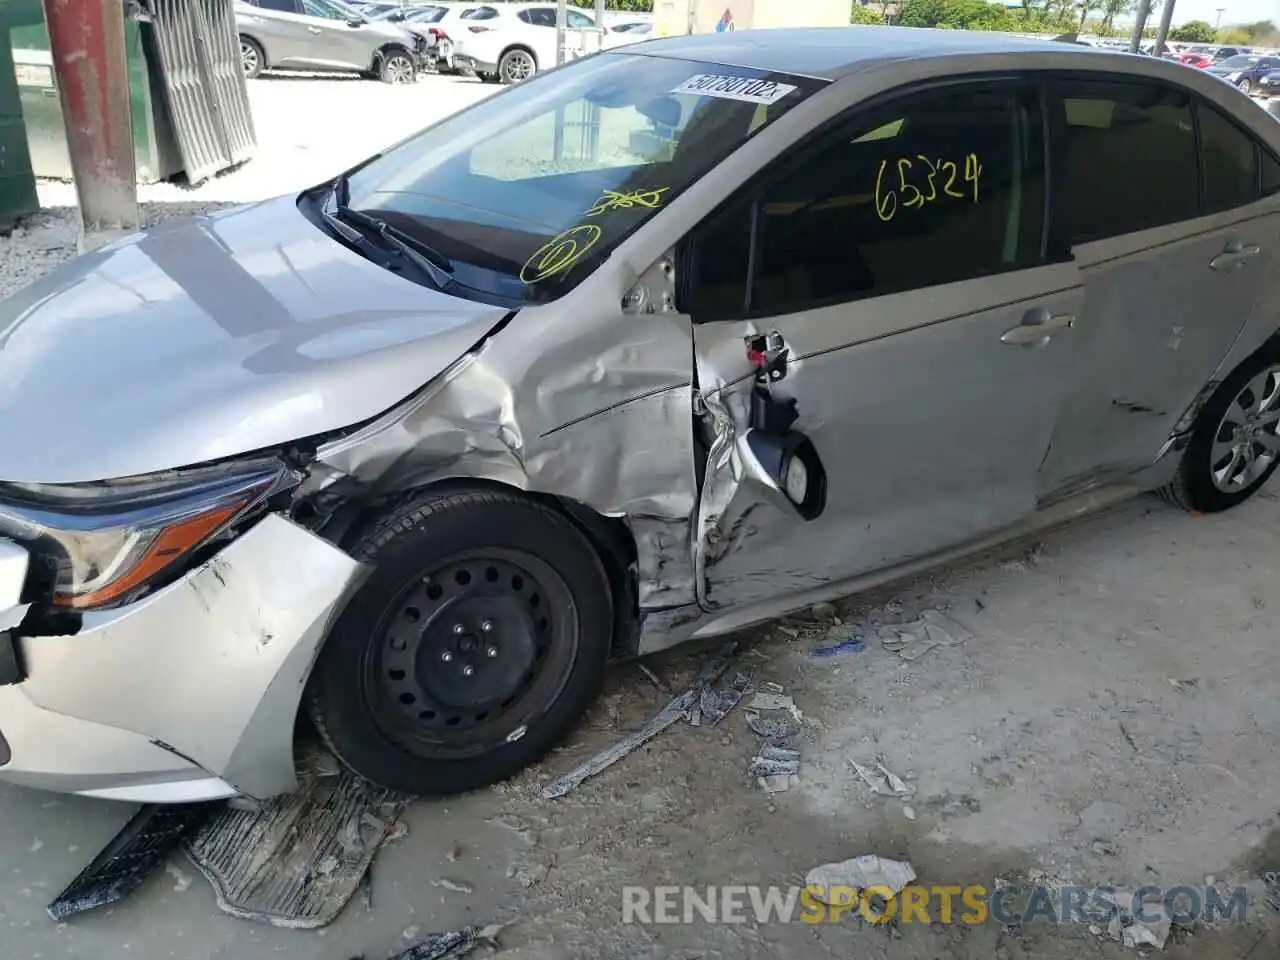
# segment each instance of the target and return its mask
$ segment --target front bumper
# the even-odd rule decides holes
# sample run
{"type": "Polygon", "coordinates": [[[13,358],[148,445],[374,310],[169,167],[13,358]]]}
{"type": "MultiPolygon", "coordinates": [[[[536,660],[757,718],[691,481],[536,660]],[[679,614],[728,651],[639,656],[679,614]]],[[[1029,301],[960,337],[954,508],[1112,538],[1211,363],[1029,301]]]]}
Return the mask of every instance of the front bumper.
{"type": "Polygon", "coordinates": [[[294,789],[293,729],[304,685],[332,619],[361,580],[364,566],[327,542],[278,515],[271,514],[182,579],[131,605],[86,615],[76,635],[24,636],[21,627],[13,631],[25,680],[0,688],[0,761],[0,779],[28,787],[134,802],[182,802],[245,795],[262,799],[294,789]]]}

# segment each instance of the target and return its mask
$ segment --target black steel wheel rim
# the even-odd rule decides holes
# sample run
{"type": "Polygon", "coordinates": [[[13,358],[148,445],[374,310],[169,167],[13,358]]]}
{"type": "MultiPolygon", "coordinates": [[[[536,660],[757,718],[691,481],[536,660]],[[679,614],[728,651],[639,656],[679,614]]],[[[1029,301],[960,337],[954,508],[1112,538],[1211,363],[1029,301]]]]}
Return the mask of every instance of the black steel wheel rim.
{"type": "Polygon", "coordinates": [[[562,577],[550,565],[524,550],[492,548],[457,554],[435,564],[403,589],[386,611],[367,650],[362,669],[362,695],[378,728],[390,741],[414,755],[429,759],[460,759],[479,754],[520,738],[529,724],[548,711],[566,683],[577,651],[579,620],[573,598],[562,577]]]}

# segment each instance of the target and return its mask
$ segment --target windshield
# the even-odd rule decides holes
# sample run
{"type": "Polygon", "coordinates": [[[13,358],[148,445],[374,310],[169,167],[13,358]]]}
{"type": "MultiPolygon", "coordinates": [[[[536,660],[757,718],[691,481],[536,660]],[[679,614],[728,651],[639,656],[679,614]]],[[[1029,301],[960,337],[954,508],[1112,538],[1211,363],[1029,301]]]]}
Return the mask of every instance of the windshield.
{"type": "Polygon", "coordinates": [[[1255,65],[1258,61],[1259,57],[1243,56],[1234,56],[1221,61],[1218,65],[1219,68],[1246,68],[1255,65]]]}
{"type": "Polygon", "coordinates": [[[822,81],[717,64],[633,55],[605,54],[583,59],[513,87],[447,119],[396,146],[350,174],[349,208],[376,216],[454,261],[456,283],[479,293],[531,302],[554,299],[576,286],[629,235],[756,133],[823,85],[822,81]]]}

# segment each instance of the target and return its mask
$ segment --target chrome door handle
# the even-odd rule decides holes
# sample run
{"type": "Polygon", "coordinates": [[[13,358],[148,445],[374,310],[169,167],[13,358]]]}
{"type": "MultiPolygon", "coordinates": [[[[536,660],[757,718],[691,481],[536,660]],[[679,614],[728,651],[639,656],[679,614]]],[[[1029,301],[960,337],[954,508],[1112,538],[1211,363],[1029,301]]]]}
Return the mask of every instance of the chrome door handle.
{"type": "Polygon", "coordinates": [[[1044,344],[1052,337],[1074,327],[1075,317],[1071,314],[1051,314],[1046,308],[1035,308],[1027,311],[1021,324],[1010,329],[1001,336],[1001,343],[1031,347],[1044,344]]]}
{"type": "Polygon", "coordinates": [[[1250,258],[1257,255],[1261,252],[1261,247],[1256,244],[1243,244],[1237,241],[1229,242],[1221,253],[1210,261],[1210,267],[1215,270],[1224,271],[1232,271],[1238,269],[1250,258]]]}
{"type": "Polygon", "coordinates": [[[308,32],[314,34],[318,34],[322,33],[322,29],[312,26],[307,27],[308,32]]]}

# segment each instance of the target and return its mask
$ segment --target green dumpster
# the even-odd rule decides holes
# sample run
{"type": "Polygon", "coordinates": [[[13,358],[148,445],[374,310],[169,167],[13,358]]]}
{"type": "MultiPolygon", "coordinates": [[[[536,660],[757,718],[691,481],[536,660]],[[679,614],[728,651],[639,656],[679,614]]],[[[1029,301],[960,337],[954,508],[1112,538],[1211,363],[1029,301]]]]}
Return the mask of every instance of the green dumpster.
{"type": "Polygon", "coordinates": [[[11,15],[10,4],[24,0],[3,0],[0,4],[0,229],[8,229],[17,217],[34,212],[38,209],[35,181],[29,154],[13,57],[8,41],[8,25],[11,15]]]}
{"type": "MultiPolygon", "coordinates": [[[[40,0],[0,0],[0,5],[9,8],[8,20],[22,110],[25,120],[32,169],[37,177],[68,180],[73,178],[60,100],[53,71],[49,40],[40,0]]],[[[159,72],[148,67],[154,56],[149,35],[145,37],[139,23],[128,16],[125,22],[125,39],[136,168],[139,182],[152,183],[175,176],[183,170],[183,162],[176,144],[159,72]]]]}

